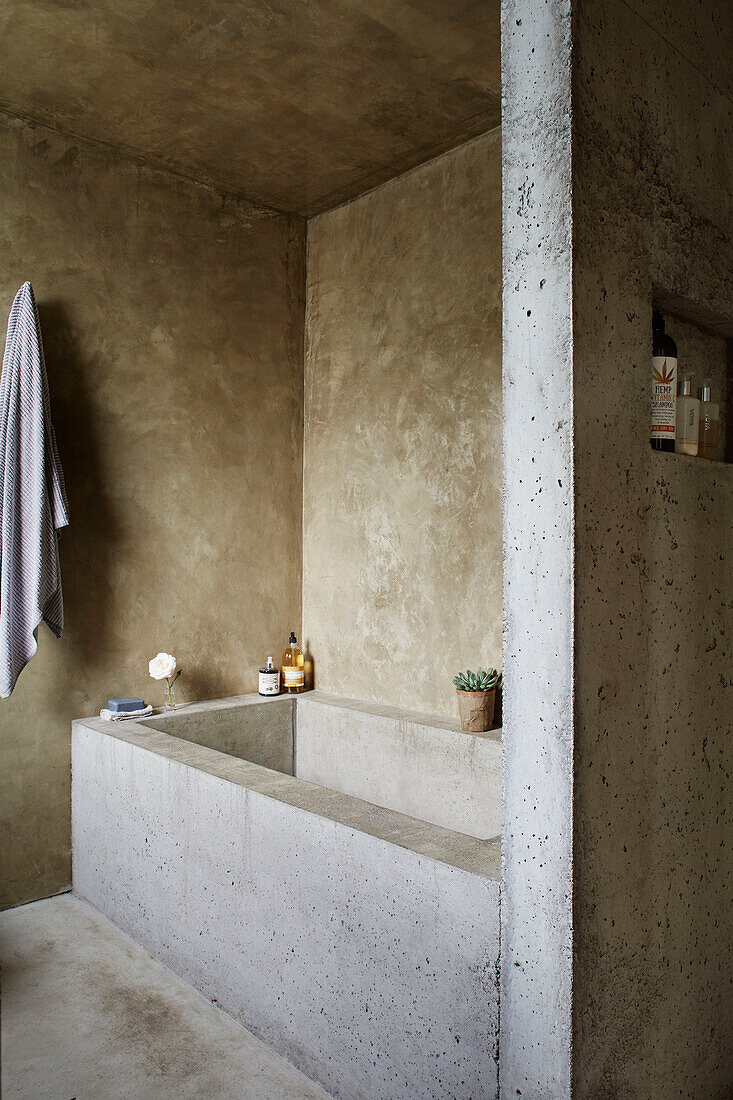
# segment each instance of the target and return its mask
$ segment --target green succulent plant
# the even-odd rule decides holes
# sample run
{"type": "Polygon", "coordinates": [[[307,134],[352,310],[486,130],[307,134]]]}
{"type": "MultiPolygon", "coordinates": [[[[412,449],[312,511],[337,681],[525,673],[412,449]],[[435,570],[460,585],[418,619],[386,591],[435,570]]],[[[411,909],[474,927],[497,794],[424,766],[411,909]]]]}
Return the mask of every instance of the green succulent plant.
{"type": "Polygon", "coordinates": [[[470,670],[461,673],[454,678],[453,682],[458,690],[472,692],[488,691],[499,687],[501,680],[501,674],[495,669],[484,670],[480,667],[477,673],[470,670]]]}

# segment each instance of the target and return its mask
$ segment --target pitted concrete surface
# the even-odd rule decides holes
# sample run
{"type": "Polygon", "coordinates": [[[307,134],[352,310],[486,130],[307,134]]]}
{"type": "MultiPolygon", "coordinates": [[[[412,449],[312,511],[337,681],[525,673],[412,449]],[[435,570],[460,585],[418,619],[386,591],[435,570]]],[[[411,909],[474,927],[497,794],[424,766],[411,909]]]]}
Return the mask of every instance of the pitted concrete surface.
{"type": "Polygon", "coordinates": [[[504,771],[500,1070],[503,1096],[560,1099],[570,1095],[571,1064],[573,743],[573,527],[572,252],[569,61],[570,57],[570,0],[508,0],[502,7],[504,112],[503,117],[504,300],[503,411],[504,540],[504,771]]]}
{"type": "MultiPolygon", "coordinates": [[[[733,769],[731,638],[733,631],[733,465],[652,451],[648,445],[650,314],[659,287],[675,310],[730,334],[733,317],[733,112],[729,42],[733,41],[733,6],[645,0],[582,0],[574,24],[574,381],[576,516],[573,1057],[575,1098],[623,1097],[627,1100],[729,1100],[733,1092],[733,954],[733,899],[730,779],[733,769]]],[[[727,366],[724,342],[667,312],[668,325],[678,344],[680,373],[722,381],[727,366]]]]}
{"type": "Polygon", "coordinates": [[[296,697],[284,695],[264,698],[258,694],[183,706],[172,712],[163,712],[144,720],[144,727],[170,734],[179,739],[223,753],[290,776],[294,775],[294,722],[296,697]]]}
{"type": "Polygon", "coordinates": [[[74,889],[159,958],[335,1096],[349,1100],[493,1100],[497,1086],[499,842],[475,840],[133,723],[108,723],[97,719],[73,724],[73,805],[74,889]]]}
{"type": "Polygon", "coordinates": [[[327,1100],[327,1094],[129,939],[90,906],[68,894],[7,911],[0,915],[0,959],[2,966],[2,1096],[6,1100],[185,1100],[327,1100]]]}
{"type": "MultiPolygon", "coordinates": [[[[266,712],[253,719],[253,727],[262,731],[270,725],[268,758],[274,748],[276,757],[292,759],[293,723],[297,723],[297,707],[307,699],[328,699],[330,708],[349,711],[355,726],[360,722],[359,706],[364,707],[364,719],[370,714],[389,715],[409,726],[418,718],[436,737],[457,732],[436,727],[435,716],[412,714],[413,722],[406,721],[410,712],[400,708],[361,704],[313,692],[293,700],[283,696],[266,699],[256,694],[186,705],[172,714],[164,713],[149,719],[114,723],[95,718],[77,720],[73,723],[77,755],[83,752],[87,730],[134,746],[303,810],[455,867],[499,880],[500,838],[492,831],[490,839],[480,839],[468,832],[456,831],[456,825],[445,826],[376,803],[343,790],[292,776],[292,769],[282,773],[269,765],[230,754],[233,748],[252,747],[252,737],[237,727],[250,725],[250,715],[266,712]]],[[[491,815],[495,820],[499,778],[497,766],[501,748],[498,732],[485,735],[491,760],[491,815]]],[[[73,800],[84,794],[78,782],[74,788],[73,800]]],[[[86,764],[80,757],[79,768],[86,764]]]]}
{"type": "Polygon", "coordinates": [[[730,94],[733,7],[652,0],[514,1],[503,6],[505,341],[505,791],[502,938],[501,1075],[506,1096],[729,1100],[732,1082],[731,953],[720,948],[733,939],[733,897],[730,874],[731,675],[733,465],[650,451],[650,316],[654,302],[663,302],[679,348],[681,372],[723,381],[733,310],[733,115],[730,94]]]}
{"type": "Polygon", "coordinates": [[[423,722],[403,708],[371,706],[347,701],[315,691],[299,697],[297,704],[296,771],[297,777],[317,783],[457,832],[482,839],[496,838],[501,830],[501,731],[475,735],[423,722]]]}

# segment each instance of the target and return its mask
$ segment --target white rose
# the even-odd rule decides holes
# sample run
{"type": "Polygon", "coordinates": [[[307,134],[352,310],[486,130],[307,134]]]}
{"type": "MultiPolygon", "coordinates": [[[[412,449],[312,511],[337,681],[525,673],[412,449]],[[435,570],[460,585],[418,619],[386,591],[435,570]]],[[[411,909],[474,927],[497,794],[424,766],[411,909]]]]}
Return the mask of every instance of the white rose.
{"type": "Polygon", "coordinates": [[[149,672],[151,677],[157,680],[160,680],[172,677],[176,670],[176,659],[173,655],[163,652],[159,652],[156,657],[149,661],[149,672]]]}

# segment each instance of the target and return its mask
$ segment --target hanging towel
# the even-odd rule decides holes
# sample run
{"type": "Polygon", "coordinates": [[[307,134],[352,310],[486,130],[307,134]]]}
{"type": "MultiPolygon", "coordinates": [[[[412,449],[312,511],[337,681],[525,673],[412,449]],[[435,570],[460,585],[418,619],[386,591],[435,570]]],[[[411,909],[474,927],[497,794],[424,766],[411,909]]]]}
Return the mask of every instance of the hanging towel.
{"type": "Polygon", "coordinates": [[[56,531],[69,523],[65,486],[50,415],[49,394],[38,314],[31,284],[26,281],[16,296],[10,313],[0,386],[0,696],[6,698],[11,695],[19,674],[37,650],[36,634],[42,619],[58,638],[63,630],[63,606],[56,531]]]}

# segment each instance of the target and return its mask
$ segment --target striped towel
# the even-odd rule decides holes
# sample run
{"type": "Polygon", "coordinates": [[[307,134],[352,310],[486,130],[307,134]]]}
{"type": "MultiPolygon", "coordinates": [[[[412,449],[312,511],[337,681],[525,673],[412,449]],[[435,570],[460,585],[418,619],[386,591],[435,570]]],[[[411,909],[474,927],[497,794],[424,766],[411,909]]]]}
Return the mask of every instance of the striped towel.
{"type": "Polygon", "coordinates": [[[14,299],[9,319],[0,388],[0,694],[5,699],[11,694],[20,673],[37,650],[36,634],[42,619],[58,638],[63,630],[63,606],[56,531],[69,523],[65,486],[50,415],[49,394],[39,320],[31,283],[25,282],[14,299]]]}

